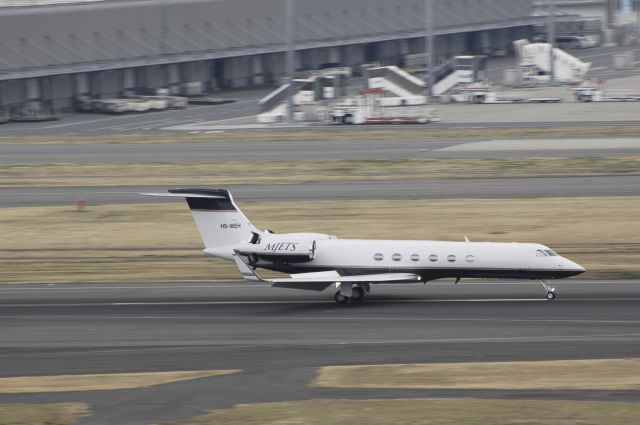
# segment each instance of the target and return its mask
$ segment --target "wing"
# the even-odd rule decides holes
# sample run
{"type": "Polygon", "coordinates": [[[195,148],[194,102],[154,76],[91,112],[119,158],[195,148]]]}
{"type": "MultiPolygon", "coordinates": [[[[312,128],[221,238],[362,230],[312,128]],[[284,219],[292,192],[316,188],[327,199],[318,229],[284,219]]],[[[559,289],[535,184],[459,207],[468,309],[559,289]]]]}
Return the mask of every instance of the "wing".
{"type": "Polygon", "coordinates": [[[421,280],[419,275],[411,273],[382,273],[348,276],[340,276],[337,271],[316,272],[310,273],[291,274],[291,278],[269,279],[263,279],[247,264],[241,256],[236,254],[234,258],[239,269],[245,279],[251,281],[257,281],[271,283],[273,287],[280,287],[321,291],[333,284],[339,282],[343,283],[347,282],[352,283],[385,283],[416,282],[421,280]]]}

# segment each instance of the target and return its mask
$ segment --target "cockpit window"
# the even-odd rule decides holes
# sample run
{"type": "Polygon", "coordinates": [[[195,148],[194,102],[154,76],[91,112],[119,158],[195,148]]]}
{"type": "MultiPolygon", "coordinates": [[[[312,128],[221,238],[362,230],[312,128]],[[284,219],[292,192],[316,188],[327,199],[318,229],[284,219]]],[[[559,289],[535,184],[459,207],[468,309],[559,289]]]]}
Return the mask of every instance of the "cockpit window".
{"type": "Polygon", "coordinates": [[[552,256],[557,256],[559,255],[552,250],[548,249],[546,250],[544,250],[547,255],[552,256]]]}
{"type": "Polygon", "coordinates": [[[545,257],[548,255],[542,250],[537,250],[536,255],[538,257],[545,257]]]}

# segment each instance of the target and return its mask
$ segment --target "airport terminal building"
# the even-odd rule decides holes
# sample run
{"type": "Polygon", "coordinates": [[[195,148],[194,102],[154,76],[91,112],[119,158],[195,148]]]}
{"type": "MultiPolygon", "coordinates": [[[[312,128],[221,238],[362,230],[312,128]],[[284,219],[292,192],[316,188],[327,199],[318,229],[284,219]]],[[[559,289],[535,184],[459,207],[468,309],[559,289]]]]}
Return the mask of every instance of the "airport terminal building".
{"type": "MultiPolygon", "coordinates": [[[[126,91],[165,88],[178,94],[186,84],[196,82],[206,90],[248,87],[278,83],[286,72],[287,26],[286,0],[104,0],[99,1],[23,6],[0,6],[0,107],[16,107],[33,102],[43,102],[58,108],[69,108],[77,97],[117,97],[126,91]]],[[[300,71],[332,66],[356,66],[364,63],[401,64],[405,54],[424,52],[425,46],[425,0],[294,0],[295,69],[300,71]]],[[[459,54],[503,54],[511,50],[511,41],[530,36],[532,25],[543,22],[545,18],[533,16],[534,0],[433,0],[434,57],[437,63],[459,54]]]]}

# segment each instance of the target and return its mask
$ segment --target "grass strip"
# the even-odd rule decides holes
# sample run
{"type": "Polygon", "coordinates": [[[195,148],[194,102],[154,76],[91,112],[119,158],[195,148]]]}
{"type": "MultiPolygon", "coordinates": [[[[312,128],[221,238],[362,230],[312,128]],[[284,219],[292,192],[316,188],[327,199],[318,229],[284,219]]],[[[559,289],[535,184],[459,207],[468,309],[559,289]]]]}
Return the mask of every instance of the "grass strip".
{"type": "Polygon", "coordinates": [[[321,368],[318,377],[313,383],[313,387],[350,388],[386,388],[504,390],[600,390],[635,391],[640,390],[640,359],[599,359],[595,360],[516,361],[512,362],[483,362],[373,365],[351,366],[330,366],[321,368]]]}
{"type": "Polygon", "coordinates": [[[503,425],[525,424],[530,425],[628,425],[636,422],[640,414],[640,403],[557,400],[507,400],[460,398],[453,399],[441,398],[427,399],[373,400],[315,400],[272,403],[242,404],[229,409],[221,409],[196,417],[184,420],[166,423],[162,425],[299,425],[377,425],[400,424],[476,425],[480,424],[503,425]]]}
{"type": "Polygon", "coordinates": [[[53,186],[156,185],[177,186],[181,185],[238,184],[292,183],[367,180],[408,180],[476,178],[523,178],[543,176],[548,177],[640,175],[640,157],[636,156],[587,158],[503,158],[376,160],[292,161],[221,162],[213,164],[209,162],[183,163],[124,163],[78,164],[0,165],[0,186],[53,186]]]}
{"type": "Polygon", "coordinates": [[[15,393],[67,392],[74,391],[116,390],[123,389],[142,388],[200,378],[219,376],[240,372],[236,370],[206,370],[204,371],[181,371],[159,372],[130,373],[97,374],[87,375],[61,375],[8,377],[0,378],[0,394],[15,393]]]}
{"type": "MultiPolygon", "coordinates": [[[[546,244],[586,267],[590,278],[640,276],[640,235],[629,231],[629,224],[637,222],[637,213],[640,209],[640,197],[587,197],[583,198],[416,200],[307,201],[301,202],[240,202],[240,207],[258,228],[270,228],[279,233],[294,232],[318,232],[338,235],[342,238],[460,240],[467,234],[473,241],[520,242],[537,242],[546,244]]],[[[239,278],[235,264],[203,256],[200,237],[186,205],[181,202],[162,204],[88,206],[80,213],[73,206],[0,208],[0,263],[0,283],[34,282],[51,283],[61,282],[186,281],[239,278]]]]}
{"type": "Polygon", "coordinates": [[[0,404],[0,425],[69,425],[74,423],[81,417],[90,414],[90,409],[85,403],[57,403],[47,404],[23,403],[21,404],[0,404]]]}
{"type": "Polygon", "coordinates": [[[38,144],[61,143],[156,143],[179,142],[220,142],[237,141],[250,142],[273,141],[309,141],[328,140],[347,141],[370,140],[395,140],[401,139],[425,140],[495,138],[527,138],[531,137],[546,138],[564,138],[577,137],[600,138],[636,136],[640,133],[640,126],[599,126],[532,128],[523,127],[501,128],[478,128],[471,124],[469,128],[444,128],[426,126],[393,126],[385,129],[361,127],[355,128],[323,128],[311,127],[303,129],[282,130],[275,127],[267,127],[265,131],[229,131],[210,134],[140,134],[88,136],[84,135],[36,136],[0,136],[0,143],[34,143],[38,144]]]}

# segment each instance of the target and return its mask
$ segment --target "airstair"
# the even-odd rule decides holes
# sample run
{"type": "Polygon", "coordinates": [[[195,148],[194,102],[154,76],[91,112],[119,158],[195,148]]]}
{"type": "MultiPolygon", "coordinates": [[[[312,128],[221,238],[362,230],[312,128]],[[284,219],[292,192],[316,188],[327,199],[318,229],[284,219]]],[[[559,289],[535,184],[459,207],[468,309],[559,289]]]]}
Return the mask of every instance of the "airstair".
{"type": "MultiPolygon", "coordinates": [[[[295,79],[292,81],[293,101],[293,106],[309,107],[324,99],[332,99],[337,97],[344,96],[345,92],[344,76],[337,74],[331,75],[318,75],[305,79],[295,79]]],[[[261,123],[269,123],[282,122],[286,120],[288,115],[288,100],[290,83],[285,83],[259,101],[260,112],[256,120],[261,123]]]]}
{"type": "MultiPolygon", "coordinates": [[[[368,69],[368,87],[382,89],[395,95],[396,98],[385,97],[380,99],[384,106],[390,106],[413,105],[426,103],[425,91],[426,85],[424,81],[395,66],[387,66],[368,69]]],[[[433,96],[438,97],[448,92],[461,84],[467,84],[485,78],[485,56],[457,56],[433,70],[433,96]]]]}
{"type": "Polygon", "coordinates": [[[389,92],[393,94],[397,100],[393,100],[387,97],[387,101],[395,104],[384,105],[385,98],[382,98],[383,106],[416,105],[426,103],[425,92],[425,85],[424,81],[395,66],[385,66],[383,67],[369,68],[367,71],[367,80],[368,88],[373,89],[381,89],[389,92]]]}
{"type": "MultiPolygon", "coordinates": [[[[550,43],[530,43],[525,39],[514,41],[514,45],[519,61],[519,65],[523,72],[523,78],[526,81],[537,82],[546,82],[550,80],[551,66],[551,49],[552,47],[550,43]]],[[[591,64],[583,61],[558,48],[553,48],[553,54],[554,60],[553,64],[554,80],[558,82],[574,83],[584,81],[591,64]]]]}
{"type": "Polygon", "coordinates": [[[438,97],[450,91],[459,85],[464,84],[469,84],[486,78],[485,68],[486,58],[483,56],[456,56],[435,69],[433,73],[433,88],[432,90],[433,96],[438,97]]]}

